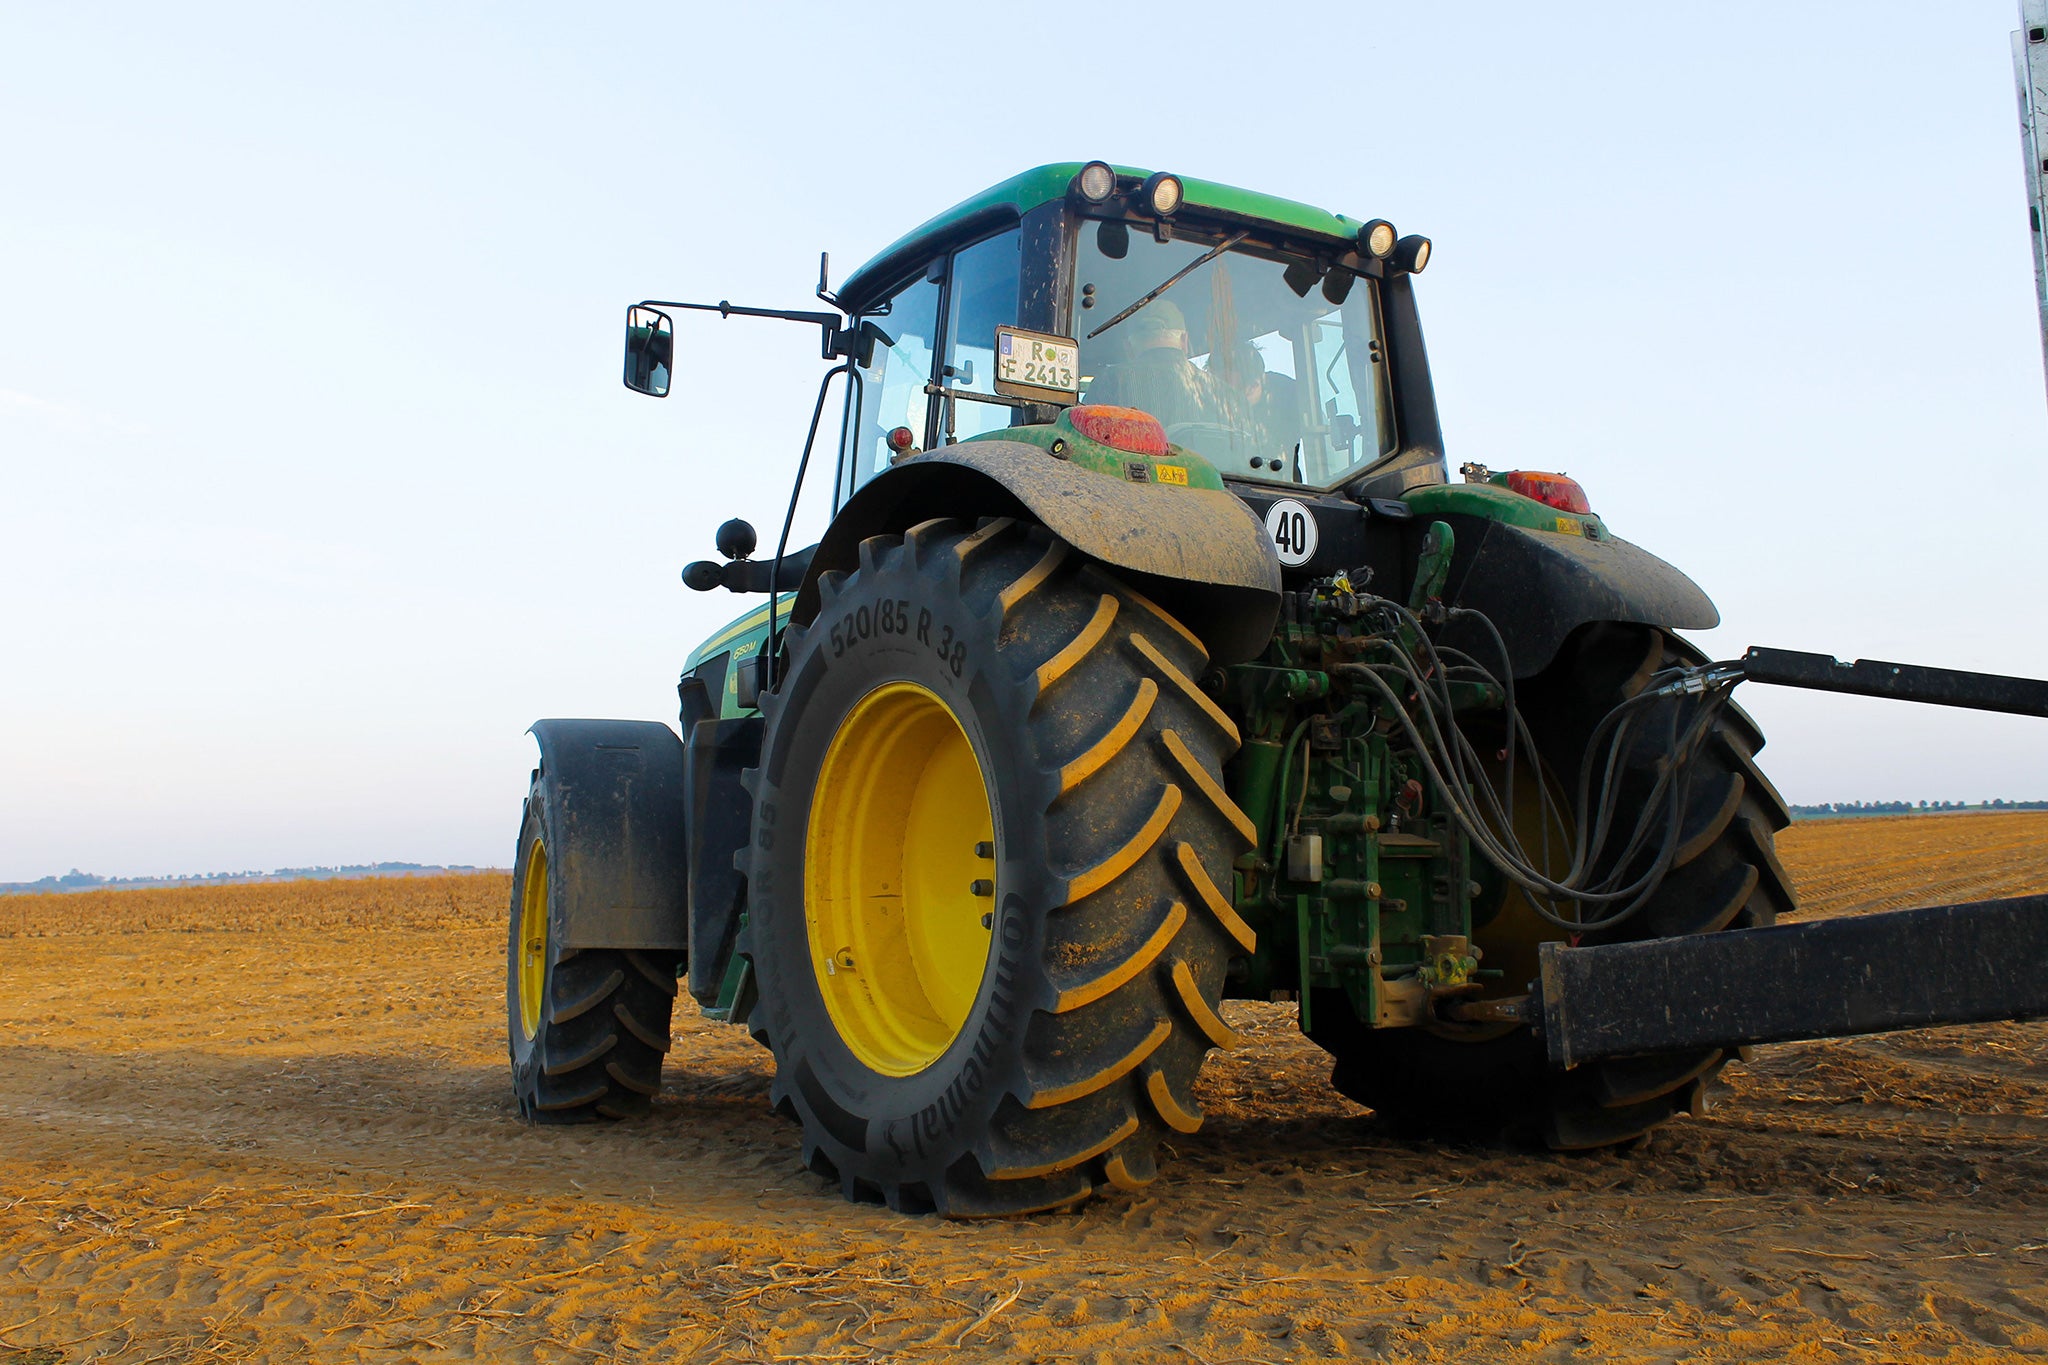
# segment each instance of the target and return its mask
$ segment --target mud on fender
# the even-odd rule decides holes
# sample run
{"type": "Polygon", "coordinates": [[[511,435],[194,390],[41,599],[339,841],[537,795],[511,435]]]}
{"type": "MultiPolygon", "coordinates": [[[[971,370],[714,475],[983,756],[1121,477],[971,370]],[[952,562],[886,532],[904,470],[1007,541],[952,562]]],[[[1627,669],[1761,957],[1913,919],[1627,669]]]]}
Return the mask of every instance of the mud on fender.
{"type": "Polygon", "coordinates": [[[1123,481],[1074,466],[1026,443],[993,439],[964,442],[918,455],[876,476],[847,502],[817,548],[791,618],[808,623],[819,609],[818,579],[827,572],[855,568],[860,541],[877,534],[898,533],[936,517],[1018,516],[1039,523],[1083,554],[1124,572],[1128,582],[1182,620],[1201,640],[1215,666],[1247,661],[1264,649],[1279,617],[1281,566],[1263,523],[1238,497],[1226,492],[1123,481]]]}

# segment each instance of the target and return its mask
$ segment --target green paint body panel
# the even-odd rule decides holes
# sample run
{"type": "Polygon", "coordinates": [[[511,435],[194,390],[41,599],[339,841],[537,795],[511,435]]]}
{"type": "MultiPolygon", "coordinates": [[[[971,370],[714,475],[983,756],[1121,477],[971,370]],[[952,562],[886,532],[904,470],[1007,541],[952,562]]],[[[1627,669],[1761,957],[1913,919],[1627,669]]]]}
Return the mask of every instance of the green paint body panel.
{"type": "MultiPolygon", "coordinates": [[[[725,672],[722,694],[717,700],[719,718],[727,719],[753,714],[753,708],[742,707],[738,700],[738,663],[757,654],[764,644],[768,633],[768,602],[764,603],[740,615],[692,650],[685,660],[684,672],[693,671],[708,658],[730,650],[732,658],[725,672]]],[[[778,622],[786,622],[795,598],[793,591],[779,595],[776,615],[778,622]]]]}
{"type": "Polygon", "coordinates": [[[734,642],[752,638],[757,640],[766,634],[768,604],[764,602],[759,606],[748,610],[708,637],[687,655],[684,665],[684,672],[694,670],[707,658],[730,647],[734,642]]]}
{"type": "Polygon", "coordinates": [[[956,444],[996,440],[1019,442],[1036,446],[1078,468],[1130,482],[1152,482],[1168,487],[1222,491],[1226,488],[1218,471],[1205,457],[1181,447],[1169,445],[1167,455],[1157,458],[1113,448],[1080,433],[1064,409],[1053,423],[1011,428],[982,434],[956,444]],[[1132,472],[1136,465],[1143,465],[1143,479],[1132,472]]]}
{"type": "Polygon", "coordinates": [[[1610,534],[1598,515],[1565,513],[1548,505],[1491,483],[1440,484],[1410,492],[1404,500],[1417,515],[1465,514],[1532,530],[1580,536],[1596,540],[1606,539],[1610,534]]]}
{"type": "MultiPolygon", "coordinates": [[[[931,242],[933,251],[964,225],[994,210],[1006,210],[1020,216],[1041,205],[1063,199],[1084,162],[1049,164],[1027,170],[953,206],[896,240],[847,278],[839,292],[852,299],[861,300],[867,290],[892,282],[880,273],[891,273],[917,254],[919,246],[931,242]]],[[[1273,224],[1306,235],[1353,243],[1364,221],[1293,201],[1221,184],[1183,177],[1184,202],[1187,207],[1273,224]]],[[[1153,172],[1140,168],[1116,166],[1117,176],[1143,179],[1153,172]]]]}

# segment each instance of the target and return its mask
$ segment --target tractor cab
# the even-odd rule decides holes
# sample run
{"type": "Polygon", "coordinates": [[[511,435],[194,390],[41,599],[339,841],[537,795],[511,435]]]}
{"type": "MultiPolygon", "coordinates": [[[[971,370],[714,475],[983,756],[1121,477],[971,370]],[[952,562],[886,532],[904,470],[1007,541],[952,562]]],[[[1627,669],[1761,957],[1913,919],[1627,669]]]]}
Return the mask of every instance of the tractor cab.
{"type": "MultiPolygon", "coordinates": [[[[641,394],[666,395],[668,306],[820,325],[828,372],[812,434],[824,427],[828,399],[842,417],[832,476],[835,519],[884,471],[996,437],[1058,449],[1051,426],[1071,408],[1135,409],[1158,420],[1168,468],[1132,470],[1129,447],[1095,442],[1090,468],[1226,494],[1227,510],[1186,497],[1144,512],[1154,548],[1176,539],[1213,546],[1245,540],[1243,507],[1267,524],[1288,572],[1311,577],[1365,564],[1373,557],[1358,535],[1356,506],[1375,499],[1387,508],[1416,489],[1448,482],[1443,447],[1412,282],[1429,260],[1429,239],[1285,199],[1200,180],[1095,161],[1045,165],[1009,178],[912,229],[831,290],[822,267],[817,294],[833,313],[645,301],[628,318],[626,385],[641,394]],[[1017,362],[1027,349],[1057,357],[1041,374],[1017,362]]],[[[711,664],[720,710],[749,712],[758,683],[718,661],[762,660],[786,603],[753,609],[689,657],[690,670],[711,664]]],[[[683,573],[691,587],[772,594],[816,577],[809,549],[767,541],[762,559],[694,562],[683,573]]],[[[1175,599],[1182,578],[1265,596],[1268,552],[1248,542],[1231,566],[1168,550],[1122,566],[1158,576],[1152,590],[1175,599]]],[[[987,470],[982,495],[1000,503],[1013,473],[987,470]]],[[[1071,509],[1103,493],[1091,482],[1053,496],[1071,509]]],[[[1086,514],[1112,528],[1127,515],[1118,507],[1086,514]]],[[[923,501],[889,498],[890,518],[923,501]]],[[[814,605],[807,593],[794,607],[800,621],[814,605]]],[[[865,515],[842,524],[874,529],[865,515]]]]}
{"type": "Polygon", "coordinates": [[[1059,405],[1100,404],[1142,409],[1159,419],[1171,444],[1202,457],[1228,480],[1323,490],[1353,482],[1369,472],[1426,471],[1388,481],[1393,490],[1443,479],[1440,439],[1409,279],[1428,261],[1427,239],[1401,238],[1381,219],[1363,223],[1296,203],[1204,182],[1092,162],[1042,166],[993,187],[912,231],[848,279],[836,298],[869,340],[846,401],[835,508],[880,472],[914,453],[1050,420],[1059,405]],[[1015,331],[1070,342],[1077,362],[1065,393],[1033,394],[1001,380],[1006,337],[1015,331]]]}

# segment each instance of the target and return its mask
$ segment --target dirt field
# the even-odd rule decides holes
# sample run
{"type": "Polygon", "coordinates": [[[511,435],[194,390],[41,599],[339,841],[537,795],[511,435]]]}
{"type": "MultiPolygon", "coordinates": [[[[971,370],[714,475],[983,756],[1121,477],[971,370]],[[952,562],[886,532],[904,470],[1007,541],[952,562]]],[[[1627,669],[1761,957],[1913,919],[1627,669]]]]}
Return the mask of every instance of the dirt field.
{"type": "MultiPolygon", "coordinates": [[[[1670,1127],[1633,1152],[1572,1158],[1405,1143],[1325,1087],[1322,1056],[1294,1033],[1288,1005],[1230,1007],[1251,1045],[1210,1065],[1201,1098],[1210,1121],[1142,1195],[1019,1222],[954,1225],[845,1204],[797,1166],[795,1132],[765,1110],[769,1060],[737,1031],[686,1014],[652,1121],[607,1129],[532,1130],[515,1119],[503,1070],[501,876],[0,899],[0,1364],[303,1359],[1180,1361],[1195,1365],[1322,1360],[1997,1360],[2048,1355],[2048,1026],[2015,1025],[1778,1048],[1725,1072],[1709,1116],[1670,1127]]],[[[1789,830],[1782,846],[1815,911],[1833,913],[2048,889],[2048,814],[1819,822],[1789,830]]]]}

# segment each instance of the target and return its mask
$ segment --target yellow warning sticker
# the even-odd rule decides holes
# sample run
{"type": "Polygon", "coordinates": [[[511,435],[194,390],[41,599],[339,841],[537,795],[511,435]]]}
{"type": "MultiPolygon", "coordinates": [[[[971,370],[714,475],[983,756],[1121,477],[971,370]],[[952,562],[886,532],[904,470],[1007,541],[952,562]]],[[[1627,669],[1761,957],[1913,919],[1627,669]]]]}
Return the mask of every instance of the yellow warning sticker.
{"type": "Polygon", "coordinates": [[[1188,486],[1188,473],[1184,467],[1173,465],[1161,464],[1156,467],[1157,482],[1182,486],[1188,486]]]}
{"type": "Polygon", "coordinates": [[[1583,523],[1572,517],[1560,516],[1555,519],[1556,530],[1561,533],[1575,535],[1584,537],[1585,532],[1583,523]]]}

